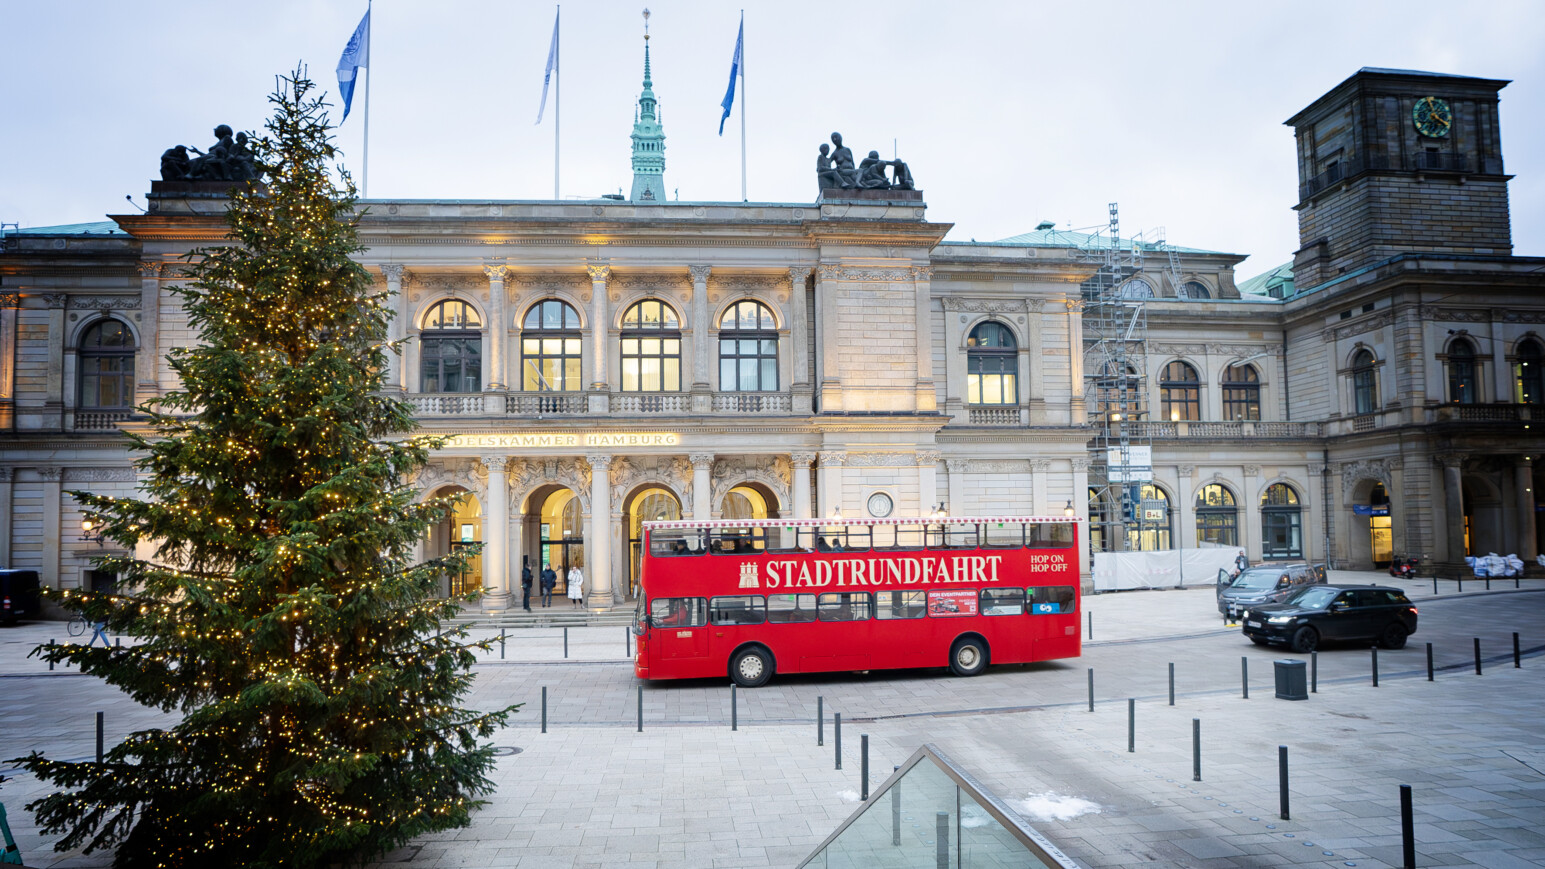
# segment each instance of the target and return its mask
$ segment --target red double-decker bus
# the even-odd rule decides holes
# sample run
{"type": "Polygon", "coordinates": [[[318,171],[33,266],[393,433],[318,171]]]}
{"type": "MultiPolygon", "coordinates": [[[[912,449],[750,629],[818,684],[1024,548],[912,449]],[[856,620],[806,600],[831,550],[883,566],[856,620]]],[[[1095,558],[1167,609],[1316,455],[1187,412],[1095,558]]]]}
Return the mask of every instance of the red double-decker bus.
{"type": "Polygon", "coordinates": [[[842,520],[834,519],[645,522],[639,601],[633,629],[636,636],[635,673],[644,679],[724,677],[748,688],[765,684],[773,674],[948,666],[957,676],[977,675],[991,663],[1024,663],[1080,655],[1077,525],[1074,519],[1030,517],[842,520]]]}

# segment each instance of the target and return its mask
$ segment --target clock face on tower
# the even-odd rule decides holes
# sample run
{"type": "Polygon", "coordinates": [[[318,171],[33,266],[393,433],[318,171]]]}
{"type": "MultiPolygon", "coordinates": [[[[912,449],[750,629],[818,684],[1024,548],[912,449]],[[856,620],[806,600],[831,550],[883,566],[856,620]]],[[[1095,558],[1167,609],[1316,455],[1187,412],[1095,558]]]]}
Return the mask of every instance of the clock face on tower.
{"type": "Polygon", "coordinates": [[[1430,96],[1417,100],[1413,110],[1414,125],[1418,133],[1424,136],[1435,138],[1448,137],[1453,118],[1450,107],[1443,99],[1430,96]]]}

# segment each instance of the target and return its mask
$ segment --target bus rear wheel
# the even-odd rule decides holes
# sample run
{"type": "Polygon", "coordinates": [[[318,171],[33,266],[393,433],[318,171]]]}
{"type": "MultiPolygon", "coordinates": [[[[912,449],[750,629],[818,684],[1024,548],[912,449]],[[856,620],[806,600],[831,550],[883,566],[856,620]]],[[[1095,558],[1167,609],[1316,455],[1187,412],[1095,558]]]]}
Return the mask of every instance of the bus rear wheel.
{"type": "Polygon", "coordinates": [[[988,653],[984,642],[976,638],[962,638],[953,645],[950,655],[950,669],[956,676],[975,676],[984,671],[988,662],[988,653]]]}
{"type": "Polygon", "coordinates": [[[770,654],[762,649],[755,647],[742,650],[734,655],[730,664],[730,677],[738,686],[750,688],[759,687],[766,684],[773,674],[774,666],[770,654]]]}

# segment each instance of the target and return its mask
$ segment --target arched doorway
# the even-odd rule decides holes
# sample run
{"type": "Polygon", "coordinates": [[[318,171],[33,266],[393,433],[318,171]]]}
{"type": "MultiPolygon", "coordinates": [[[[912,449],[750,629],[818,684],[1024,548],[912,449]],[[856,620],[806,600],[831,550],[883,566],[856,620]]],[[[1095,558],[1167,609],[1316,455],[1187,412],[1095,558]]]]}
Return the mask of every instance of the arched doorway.
{"type": "Polygon", "coordinates": [[[648,486],[637,491],[625,502],[623,519],[628,532],[629,544],[627,597],[636,597],[640,574],[642,543],[642,532],[641,523],[645,521],[676,521],[682,518],[681,504],[676,495],[666,489],[656,486],[648,486]]]}
{"type": "Polygon", "coordinates": [[[1489,480],[1476,475],[1465,475],[1462,480],[1465,555],[1480,556],[1492,553],[1506,554],[1513,549],[1506,544],[1503,504],[1499,489],[1489,480]]]}
{"type": "Polygon", "coordinates": [[[522,555],[522,565],[530,564],[534,579],[533,594],[539,593],[541,571],[550,567],[556,574],[555,597],[566,593],[566,575],[571,568],[578,567],[588,575],[589,569],[585,552],[583,503],[571,488],[549,484],[538,489],[529,496],[523,538],[526,550],[522,555]]]}
{"type": "MultiPolygon", "coordinates": [[[[721,505],[720,517],[725,520],[776,519],[779,515],[777,496],[763,484],[756,482],[744,482],[732,487],[725,495],[721,505]]],[[[766,546],[762,528],[753,534],[751,529],[746,529],[745,534],[755,548],[760,549],[766,546]]],[[[792,538],[778,542],[783,546],[792,546],[792,538]]]]}
{"type": "Polygon", "coordinates": [[[1361,569],[1387,567],[1393,556],[1391,507],[1387,491],[1382,482],[1365,478],[1354,485],[1350,499],[1352,513],[1347,537],[1346,554],[1353,569],[1361,569]]]}
{"type": "MultiPolygon", "coordinates": [[[[457,551],[483,542],[482,505],[473,493],[461,486],[445,486],[432,493],[432,497],[459,496],[453,508],[437,523],[429,528],[424,553],[428,559],[440,558],[457,551]]],[[[482,555],[474,555],[465,562],[462,570],[456,573],[449,573],[442,579],[441,594],[448,596],[458,596],[480,590],[483,584],[482,555]]]]}

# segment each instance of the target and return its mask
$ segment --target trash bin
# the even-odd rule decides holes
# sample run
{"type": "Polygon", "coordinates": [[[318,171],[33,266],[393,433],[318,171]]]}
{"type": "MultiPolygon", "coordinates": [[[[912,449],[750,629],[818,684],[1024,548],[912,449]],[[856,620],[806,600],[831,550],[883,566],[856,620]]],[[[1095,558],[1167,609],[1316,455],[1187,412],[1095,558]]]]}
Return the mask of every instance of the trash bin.
{"type": "Polygon", "coordinates": [[[1274,665],[1276,698],[1288,700],[1308,700],[1307,681],[1307,666],[1302,660],[1275,660],[1274,665]]]}

